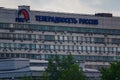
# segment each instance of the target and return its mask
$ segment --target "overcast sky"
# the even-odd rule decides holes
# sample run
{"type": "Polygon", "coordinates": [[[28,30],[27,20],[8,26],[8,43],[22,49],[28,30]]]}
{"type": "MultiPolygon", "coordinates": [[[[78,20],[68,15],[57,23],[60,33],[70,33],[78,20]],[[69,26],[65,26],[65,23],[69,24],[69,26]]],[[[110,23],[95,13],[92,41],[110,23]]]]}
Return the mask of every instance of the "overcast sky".
{"type": "Polygon", "coordinates": [[[63,12],[75,13],[86,14],[92,14],[100,12],[103,13],[101,12],[109,13],[113,13],[114,16],[120,16],[120,0],[0,0],[0,5],[1,7],[12,8],[17,8],[18,5],[27,5],[31,6],[31,10],[37,10],[48,11],[63,12]]]}

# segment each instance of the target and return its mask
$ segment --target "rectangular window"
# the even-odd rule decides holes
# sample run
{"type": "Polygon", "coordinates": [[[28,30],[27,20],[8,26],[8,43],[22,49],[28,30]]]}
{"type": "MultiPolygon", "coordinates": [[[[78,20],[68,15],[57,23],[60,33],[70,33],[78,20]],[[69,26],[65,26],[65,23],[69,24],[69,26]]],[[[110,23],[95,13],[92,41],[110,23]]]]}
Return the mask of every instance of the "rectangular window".
{"type": "Polygon", "coordinates": [[[78,50],[82,51],[80,50],[82,50],[80,45],[79,47],[78,45],[78,50]]]}
{"type": "Polygon", "coordinates": [[[66,44],[65,46],[65,50],[68,50],[68,46],[66,44]]]}
{"type": "Polygon", "coordinates": [[[74,50],[73,49],[72,45],[69,45],[70,50],[74,50]]]}
{"type": "Polygon", "coordinates": [[[54,41],[55,39],[54,35],[45,35],[45,40],[48,41],[54,41]]]}
{"type": "Polygon", "coordinates": [[[36,44],[30,44],[30,49],[36,49],[36,44]]]}
{"type": "Polygon", "coordinates": [[[79,41],[81,42],[81,37],[79,35],[78,40],[79,41]]]}
{"type": "Polygon", "coordinates": [[[87,46],[87,51],[90,51],[90,46],[87,46]]]}
{"type": "Polygon", "coordinates": [[[94,38],[92,36],[91,38],[91,42],[94,42],[94,38]]]}
{"type": "Polygon", "coordinates": [[[73,40],[76,41],[77,39],[77,37],[75,36],[73,36],[73,40]]]}
{"type": "Polygon", "coordinates": [[[67,37],[68,36],[64,36],[64,40],[67,41],[68,40],[67,37]]]}
{"type": "Polygon", "coordinates": [[[96,51],[99,52],[99,47],[96,47],[96,51]]]}
{"type": "Polygon", "coordinates": [[[72,36],[69,36],[69,41],[73,41],[72,36]]]}
{"type": "Polygon", "coordinates": [[[61,44],[60,46],[60,50],[63,50],[63,46],[61,44]]]}
{"type": "Polygon", "coordinates": [[[59,49],[58,46],[59,45],[55,45],[55,49],[58,50],[59,49]]]}
{"type": "Polygon", "coordinates": [[[63,36],[59,36],[60,39],[58,40],[63,40],[63,36]]]}
{"type": "Polygon", "coordinates": [[[74,46],[74,50],[77,51],[77,46],[74,46]]]}
{"type": "MultiPolygon", "coordinates": [[[[36,49],[39,49],[39,45],[36,44],[36,49]]],[[[27,48],[27,43],[26,46],[27,48]]]]}
{"type": "Polygon", "coordinates": [[[108,52],[108,48],[106,46],[105,48],[105,52],[108,52]]]}
{"type": "Polygon", "coordinates": [[[85,42],[85,37],[81,36],[82,43],[83,42],[85,42]]]}
{"type": "Polygon", "coordinates": [[[99,38],[98,37],[94,38],[95,41],[93,42],[98,43],[105,43],[105,39],[103,38],[99,38]]]}
{"type": "Polygon", "coordinates": [[[36,39],[36,35],[31,35],[32,40],[36,39]]]}
{"type": "Polygon", "coordinates": [[[118,47],[118,51],[120,54],[120,47],[118,47]]]}
{"type": "Polygon", "coordinates": [[[109,52],[113,52],[113,48],[111,47],[109,47],[109,52]]]}
{"type": "Polygon", "coordinates": [[[92,52],[95,52],[95,48],[96,47],[92,46],[92,52]]]}
{"type": "Polygon", "coordinates": [[[52,44],[50,47],[51,50],[54,50],[54,46],[52,44]]]}
{"type": "Polygon", "coordinates": [[[55,36],[55,40],[58,40],[58,36],[55,36]]]}
{"type": "Polygon", "coordinates": [[[114,54],[115,53],[117,52],[117,48],[115,46],[113,49],[114,54]]]}
{"type": "Polygon", "coordinates": [[[86,46],[83,46],[83,51],[86,52],[86,46]]]}
{"type": "Polygon", "coordinates": [[[65,50],[65,45],[63,45],[63,50],[65,50]]]}
{"type": "Polygon", "coordinates": [[[105,51],[104,47],[101,47],[101,52],[105,52],[105,51]]]}
{"type": "Polygon", "coordinates": [[[120,39],[114,38],[112,40],[113,45],[114,44],[120,44],[120,39]]]}

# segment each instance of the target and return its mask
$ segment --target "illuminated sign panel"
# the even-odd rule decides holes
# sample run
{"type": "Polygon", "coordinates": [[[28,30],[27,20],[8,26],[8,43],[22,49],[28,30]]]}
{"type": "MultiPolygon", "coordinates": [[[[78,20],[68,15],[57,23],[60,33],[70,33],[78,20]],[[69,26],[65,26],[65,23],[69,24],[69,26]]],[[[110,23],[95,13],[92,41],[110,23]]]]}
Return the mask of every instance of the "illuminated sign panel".
{"type": "Polygon", "coordinates": [[[85,24],[98,25],[98,20],[96,19],[90,19],[78,18],[80,19],[73,18],[59,17],[50,16],[46,16],[36,15],[35,17],[36,21],[43,22],[49,22],[58,23],[62,23],[75,24],[79,24],[77,23],[81,24],[85,24]]]}

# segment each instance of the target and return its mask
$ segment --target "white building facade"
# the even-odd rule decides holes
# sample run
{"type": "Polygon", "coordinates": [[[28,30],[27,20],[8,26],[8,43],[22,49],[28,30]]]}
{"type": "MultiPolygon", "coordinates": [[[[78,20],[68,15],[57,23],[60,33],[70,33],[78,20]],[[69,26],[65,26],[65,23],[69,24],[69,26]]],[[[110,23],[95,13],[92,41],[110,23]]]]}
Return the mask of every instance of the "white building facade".
{"type": "Polygon", "coordinates": [[[0,8],[0,57],[1,59],[12,58],[24,58],[40,60],[46,60],[50,57],[53,58],[55,54],[57,54],[61,56],[66,56],[64,55],[72,54],[74,58],[77,62],[81,62],[84,63],[86,68],[97,69],[101,67],[108,66],[110,62],[114,61],[119,60],[120,54],[119,56],[120,50],[120,17],[115,17],[111,15],[113,14],[107,14],[103,13],[92,15],[79,14],[67,13],[47,12],[30,10],[30,6],[19,6],[18,9],[19,10],[13,9],[0,8]]]}

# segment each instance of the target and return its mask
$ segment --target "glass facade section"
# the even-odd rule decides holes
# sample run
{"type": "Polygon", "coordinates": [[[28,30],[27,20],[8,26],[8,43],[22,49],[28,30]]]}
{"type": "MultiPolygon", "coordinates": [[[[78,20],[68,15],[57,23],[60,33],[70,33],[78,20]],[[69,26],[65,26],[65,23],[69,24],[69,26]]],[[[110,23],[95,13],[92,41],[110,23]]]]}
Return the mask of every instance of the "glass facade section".
{"type": "Polygon", "coordinates": [[[94,38],[94,42],[97,43],[105,43],[105,39],[103,38],[94,38]]]}
{"type": "Polygon", "coordinates": [[[45,35],[45,41],[55,41],[55,36],[53,35],[45,35]]]}
{"type": "MultiPolygon", "coordinates": [[[[57,26],[50,26],[38,25],[24,24],[13,24],[13,25],[12,29],[15,30],[28,30],[39,31],[43,31],[58,32],[63,32],[63,31],[75,33],[88,33],[97,34],[101,34],[116,35],[120,35],[120,30],[118,29],[108,29],[94,28],[88,28],[78,27],[80,28],[76,27],[71,27],[57,26]]],[[[0,28],[3,29],[11,29],[10,24],[8,23],[0,23],[0,28]]]]}
{"type": "Polygon", "coordinates": [[[112,61],[114,60],[114,56],[97,56],[97,53],[98,54],[106,54],[104,55],[111,54],[116,54],[120,53],[120,49],[119,44],[120,44],[120,40],[118,37],[114,38],[110,37],[110,38],[105,37],[105,35],[109,35],[111,36],[118,35],[119,37],[120,33],[120,30],[114,29],[110,29],[92,28],[83,27],[79,27],[55,26],[38,25],[26,24],[13,24],[13,28],[12,26],[11,28],[9,23],[0,23],[0,30],[1,28],[0,35],[0,40],[1,38],[0,47],[1,51],[6,52],[3,54],[2,52],[0,55],[2,57],[24,57],[36,59],[47,59],[50,55],[50,57],[54,57],[55,56],[49,53],[60,53],[60,51],[62,55],[62,52],[66,55],[68,52],[76,54],[86,53],[90,53],[91,54],[95,53],[96,55],[92,56],[88,55],[83,55],[75,56],[75,60],[76,59],[84,61],[112,61]],[[12,50],[22,50],[23,52],[23,54],[16,53],[14,54],[13,55],[12,50]],[[93,36],[93,34],[98,35],[104,35],[103,37],[97,36],[99,37],[93,36]],[[8,50],[12,52],[9,54],[6,53],[7,51],[8,50]],[[25,51],[29,51],[30,53],[25,53],[24,55],[24,49],[25,51]],[[5,30],[9,30],[3,33],[2,29],[5,30]],[[112,45],[112,46],[110,46],[104,43],[108,43],[112,45]],[[39,54],[32,53],[30,52],[34,52],[34,51],[38,53],[39,54]],[[18,31],[23,31],[24,33],[21,32],[21,33],[18,31]],[[9,31],[11,30],[13,30],[13,32],[9,31]],[[52,34],[50,34],[48,33],[52,32],[52,34]],[[10,40],[8,43],[7,40],[10,40]],[[101,44],[98,46],[96,45],[101,44]],[[114,44],[116,46],[113,46],[114,44]],[[76,34],[73,34],[74,33],[76,34]],[[95,45],[92,45],[93,44],[95,45]],[[44,53],[46,54],[43,54],[44,53]]]}

